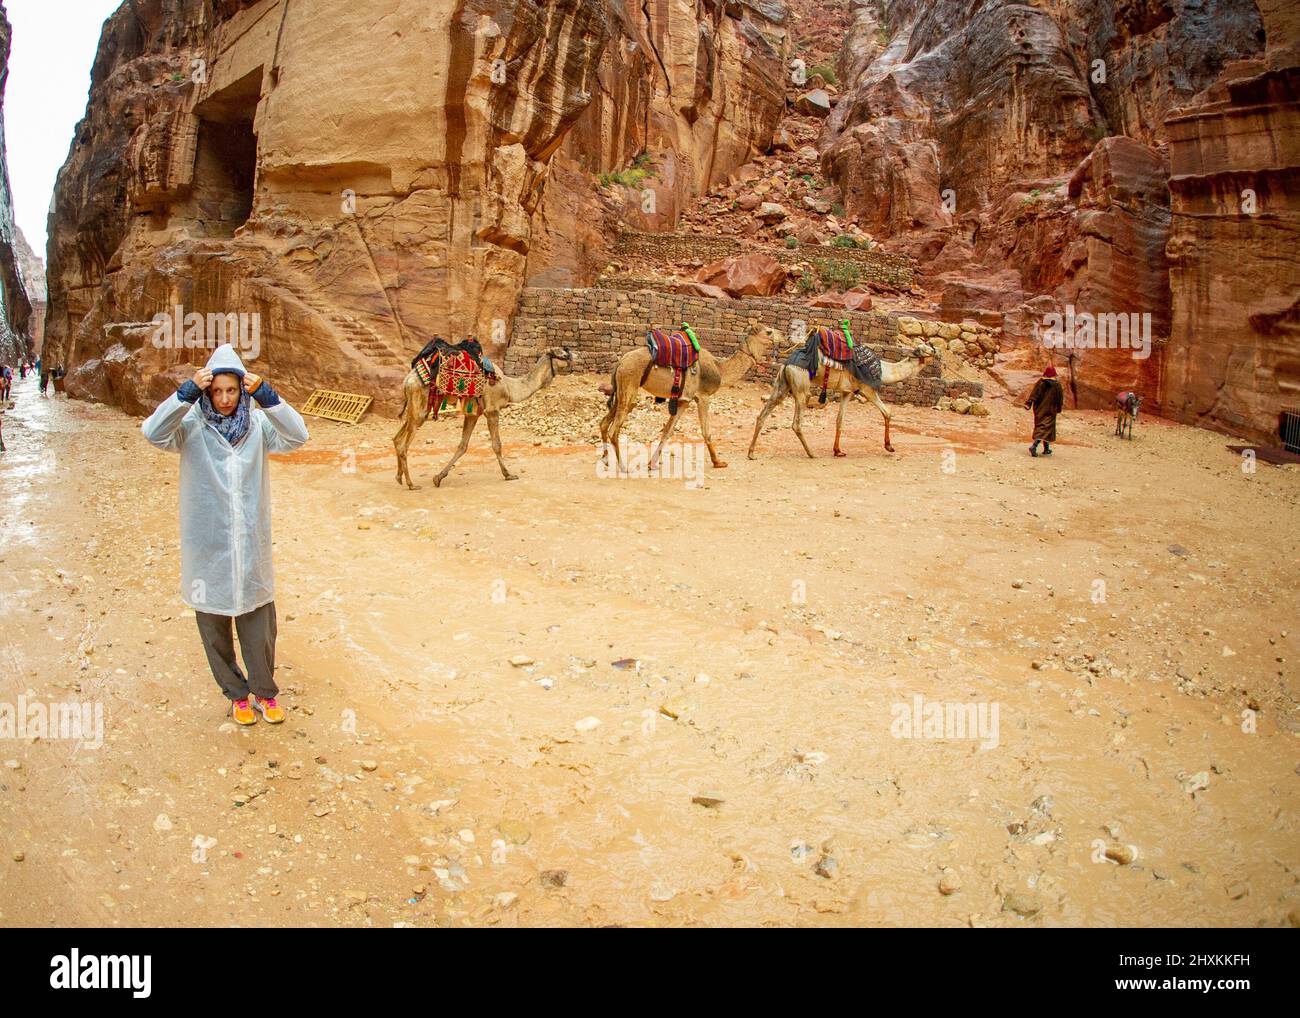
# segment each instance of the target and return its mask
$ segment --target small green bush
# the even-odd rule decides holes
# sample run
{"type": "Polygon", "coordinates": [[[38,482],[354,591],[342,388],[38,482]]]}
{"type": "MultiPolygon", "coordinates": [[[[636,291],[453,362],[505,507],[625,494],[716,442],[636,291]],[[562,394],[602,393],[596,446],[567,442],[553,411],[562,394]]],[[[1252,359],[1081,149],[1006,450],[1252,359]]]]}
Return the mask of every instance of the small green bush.
{"type": "Polygon", "coordinates": [[[655,175],[655,170],[652,157],[647,153],[641,153],[633,159],[632,165],[623,170],[609,173],[602,173],[597,175],[597,182],[602,189],[606,189],[615,184],[631,188],[637,187],[646,179],[655,175]]]}
{"type": "Polygon", "coordinates": [[[786,248],[791,249],[796,249],[799,245],[799,241],[795,236],[791,235],[786,237],[785,244],[786,248]]]}
{"type": "Polygon", "coordinates": [[[819,65],[808,72],[809,77],[816,75],[820,75],[825,82],[832,85],[837,85],[837,77],[833,68],[827,65],[819,65]]]}
{"type": "Polygon", "coordinates": [[[827,260],[819,260],[814,263],[818,273],[823,282],[829,286],[841,290],[846,290],[858,284],[862,278],[860,269],[851,262],[846,262],[827,260]]]}
{"type": "Polygon", "coordinates": [[[846,248],[857,248],[858,244],[853,236],[846,234],[840,234],[832,240],[831,245],[835,247],[846,248]]]}

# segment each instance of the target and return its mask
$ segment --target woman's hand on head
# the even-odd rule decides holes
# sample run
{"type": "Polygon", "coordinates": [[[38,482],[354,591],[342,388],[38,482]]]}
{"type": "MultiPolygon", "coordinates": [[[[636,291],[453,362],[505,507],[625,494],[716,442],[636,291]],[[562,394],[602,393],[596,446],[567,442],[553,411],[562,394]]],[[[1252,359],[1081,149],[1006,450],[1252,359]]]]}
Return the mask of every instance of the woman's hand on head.
{"type": "Polygon", "coordinates": [[[206,390],[211,384],[213,377],[213,372],[204,367],[198,369],[191,380],[202,390],[206,390]]]}
{"type": "Polygon", "coordinates": [[[244,376],[243,385],[245,391],[251,395],[259,387],[262,382],[262,377],[258,374],[250,372],[246,372],[244,376]]]}

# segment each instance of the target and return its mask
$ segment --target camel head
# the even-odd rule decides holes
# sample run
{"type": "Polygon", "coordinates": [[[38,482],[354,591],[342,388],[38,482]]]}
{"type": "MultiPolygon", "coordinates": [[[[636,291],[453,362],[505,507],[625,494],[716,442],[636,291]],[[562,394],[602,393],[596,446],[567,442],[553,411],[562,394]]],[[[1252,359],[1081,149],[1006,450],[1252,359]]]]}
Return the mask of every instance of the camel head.
{"type": "Polygon", "coordinates": [[[756,318],[751,317],[748,321],[748,332],[740,344],[740,348],[757,362],[761,362],[775,346],[779,349],[785,337],[774,329],[764,325],[756,318]]]}
{"type": "Polygon", "coordinates": [[[552,372],[558,374],[561,369],[560,365],[566,365],[572,362],[573,356],[568,348],[560,347],[553,347],[546,350],[544,354],[548,359],[552,372]]]}
{"type": "Polygon", "coordinates": [[[938,350],[928,342],[921,340],[917,344],[910,352],[910,356],[918,360],[923,365],[929,361],[940,357],[938,350]]]}

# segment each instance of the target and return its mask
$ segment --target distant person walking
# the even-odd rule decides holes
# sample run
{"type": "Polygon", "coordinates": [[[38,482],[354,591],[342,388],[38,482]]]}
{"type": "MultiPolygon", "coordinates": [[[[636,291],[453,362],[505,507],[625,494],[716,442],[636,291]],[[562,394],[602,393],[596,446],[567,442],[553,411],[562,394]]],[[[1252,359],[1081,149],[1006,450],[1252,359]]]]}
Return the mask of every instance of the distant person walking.
{"type": "Polygon", "coordinates": [[[7,403],[10,397],[13,373],[12,368],[5,364],[0,370],[0,400],[7,403]]]}
{"type": "Polygon", "coordinates": [[[246,370],[232,346],[223,343],[206,363],[142,424],[143,435],[156,447],[180,453],[180,506],[182,599],[195,611],[198,629],[214,677],[231,704],[232,718],[241,725],[255,724],[257,710],[267,722],[280,723],[285,717],[273,676],[277,627],[274,603],[268,453],[295,450],[307,441],[308,433],[301,415],[278,396],[267,382],[246,370]],[[247,677],[238,667],[232,635],[232,621],[238,635],[247,677]]]}
{"type": "Polygon", "coordinates": [[[1034,412],[1034,427],[1031,446],[1028,448],[1032,456],[1037,457],[1040,441],[1043,446],[1043,455],[1052,455],[1051,443],[1056,441],[1056,419],[1063,407],[1063,388],[1058,380],[1055,366],[1049,364],[1035,386],[1025,404],[1026,408],[1034,412]]]}

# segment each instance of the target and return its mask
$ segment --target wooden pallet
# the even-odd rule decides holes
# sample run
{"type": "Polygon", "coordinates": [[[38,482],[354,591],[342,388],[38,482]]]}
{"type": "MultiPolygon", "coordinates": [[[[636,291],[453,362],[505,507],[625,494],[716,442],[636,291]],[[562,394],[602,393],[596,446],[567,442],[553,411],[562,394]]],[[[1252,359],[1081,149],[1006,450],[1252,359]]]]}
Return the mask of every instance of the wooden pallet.
{"type": "Polygon", "coordinates": [[[300,412],[304,414],[350,424],[358,423],[372,403],[373,397],[327,390],[314,390],[300,412]]]}

